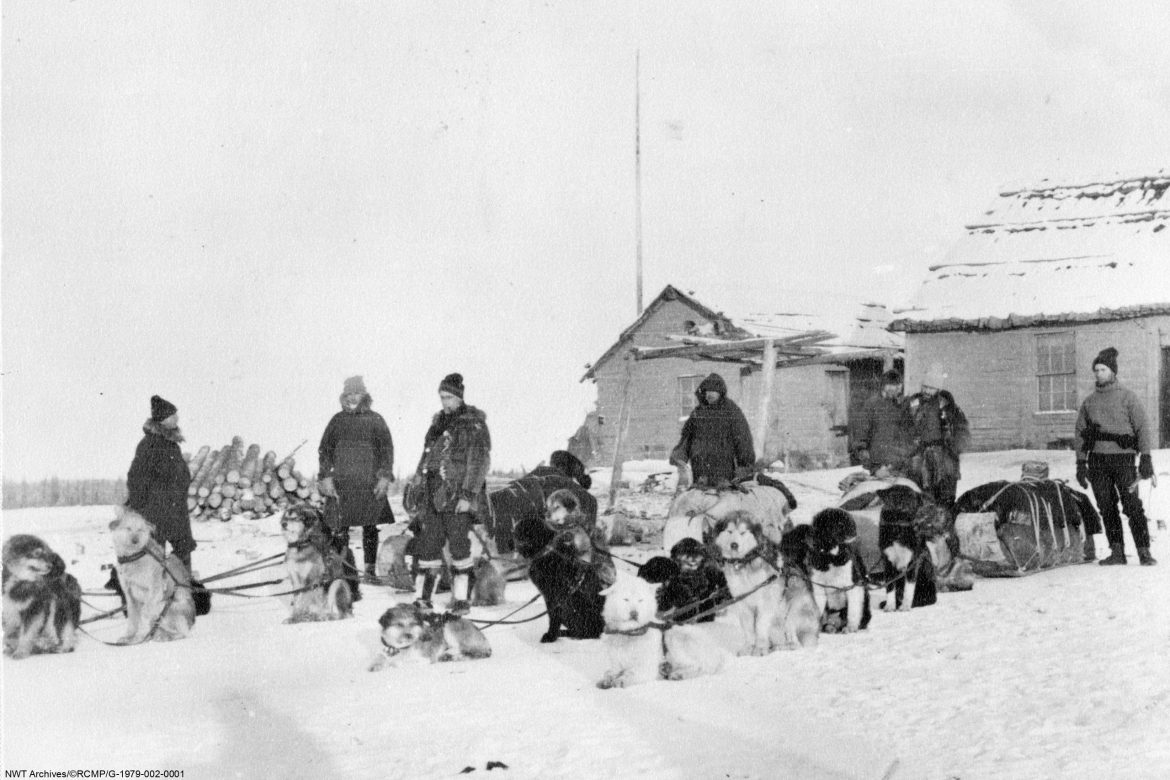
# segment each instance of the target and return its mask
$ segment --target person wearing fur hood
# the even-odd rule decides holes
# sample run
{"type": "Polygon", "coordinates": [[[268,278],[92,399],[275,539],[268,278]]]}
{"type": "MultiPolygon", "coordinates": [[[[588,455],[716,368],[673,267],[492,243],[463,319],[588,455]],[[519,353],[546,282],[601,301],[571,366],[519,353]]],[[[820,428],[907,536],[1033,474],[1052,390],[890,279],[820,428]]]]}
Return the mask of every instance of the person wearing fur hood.
{"type": "Polygon", "coordinates": [[[451,585],[452,597],[447,610],[457,615],[469,612],[468,596],[472,564],[470,536],[478,508],[487,506],[486,478],[490,465],[491,439],[484,412],[464,402],[464,383],[461,374],[453,373],[443,378],[438,389],[442,408],[433,418],[424,440],[424,449],[417,468],[415,480],[422,488],[421,510],[417,520],[419,532],[414,542],[414,553],[420,569],[416,579],[416,599],[420,606],[428,607],[443,562],[442,555],[444,544],[448,547],[454,571],[451,585]]]}
{"type": "Polygon", "coordinates": [[[320,493],[328,499],[325,515],[327,523],[334,532],[343,553],[347,551],[349,528],[360,526],[363,530],[363,555],[367,577],[374,577],[379,543],[379,524],[396,522],[386,496],[393,477],[394,448],[391,434],[383,417],[372,409],[372,399],[360,375],[345,380],[340,398],[341,410],[329,420],[318,449],[319,461],[318,485],[320,493]]]}
{"type": "Polygon", "coordinates": [[[755,454],[751,431],[743,412],[727,395],[727,387],[723,377],[713,372],[701,382],[695,393],[698,403],[683,426],[679,442],[671,453],[671,464],[678,466],[689,462],[695,486],[700,487],[729,488],[733,482],[749,478],[754,474],[755,454]]]}
{"type": "Polygon", "coordinates": [[[914,457],[912,470],[924,492],[937,504],[949,508],[953,507],[960,478],[960,456],[970,443],[969,425],[965,415],[950,392],[942,388],[948,376],[938,364],[932,365],[922,380],[920,392],[908,399],[907,405],[912,417],[917,453],[914,457]]]}
{"type": "Polygon", "coordinates": [[[150,399],[151,413],[143,426],[144,436],[138,445],[127,475],[128,498],[126,504],[155,526],[155,534],[160,543],[170,544],[173,553],[191,571],[191,555],[196,546],[192,533],[187,504],[187,493],[191,480],[190,471],[179,446],[184,440],[178,424],[178,411],[175,405],[156,395],[150,399]]]}

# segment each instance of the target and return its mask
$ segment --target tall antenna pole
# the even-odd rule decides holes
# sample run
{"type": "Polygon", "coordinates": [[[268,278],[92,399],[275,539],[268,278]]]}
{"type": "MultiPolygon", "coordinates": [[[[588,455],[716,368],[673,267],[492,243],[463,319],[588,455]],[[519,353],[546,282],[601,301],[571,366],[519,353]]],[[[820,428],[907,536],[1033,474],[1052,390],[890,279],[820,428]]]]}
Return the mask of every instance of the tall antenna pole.
{"type": "Polygon", "coordinates": [[[642,246],[642,187],[640,137],[640,48],[636,53],[635,137],[636,215],[636,280],[637,314],[641,315],[643,311],[643,269],[642,246]]]}

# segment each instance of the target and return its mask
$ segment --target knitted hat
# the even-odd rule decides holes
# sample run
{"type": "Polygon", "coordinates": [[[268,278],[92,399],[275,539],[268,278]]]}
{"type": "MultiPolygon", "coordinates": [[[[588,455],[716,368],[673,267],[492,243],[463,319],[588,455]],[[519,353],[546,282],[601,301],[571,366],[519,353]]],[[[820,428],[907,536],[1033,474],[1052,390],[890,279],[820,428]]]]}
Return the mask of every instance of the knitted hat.
{"type": "Polygon", "coordinates": [[[1092,368],[1094,368],[1098,365],[1104,365],[1110,369],[1116,375],[1118,371],[1117,358],[1119,353],[1114,347],[1107,347],[1099,353],[1093,361],[1092,368]]]}
{"type": "Polygon", "coordinates": [[[439,392],[446,392],[456,396],[462,399],[464,395],[464,390],[463,377],[458,373],[451,373],[444,377],[439,386],[439,392]]]}
{"type": "Polygon", "coordinates": [[[164,420],[173,415],[178,411],[176,406],[157,395],[153,395],[150,400],[151,406],[151,420],[160,423],[164,420]]]}
{"type": "Polygon", "coordinates": [[[367,395],[368,393],[362,376],[358,375],[347,378],[344,382],[343,389],[343,395],[354,394],[367,395]]]}

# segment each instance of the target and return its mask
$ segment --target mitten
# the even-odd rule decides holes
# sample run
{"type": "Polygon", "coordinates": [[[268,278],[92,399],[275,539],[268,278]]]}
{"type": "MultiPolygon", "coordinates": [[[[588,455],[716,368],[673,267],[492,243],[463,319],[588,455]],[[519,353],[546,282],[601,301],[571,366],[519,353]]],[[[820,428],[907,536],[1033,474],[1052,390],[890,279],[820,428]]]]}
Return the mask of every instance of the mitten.
{"type": "Polygon", "coordinates": [[[338,497],[332,477],[327,476],[318,480],[318,490],[322,496],[335,499],[338,497]]]}
{"type": "Polygon", "coordinates": [[[1088,470],[1087,461],[1082,460],[1078,460],[1076,467],[1076,480],[1082,489],[1088,489],[1089,485],[1088,478],[1088,470]]]}
{"type": "Polygon", "coordinates": [[[374,494],[377,498],[384,498],[388,491],[390,483],[390,479],[386,477],[382,477],[378,479],[373,490],[374,494]]]}
{"type": "Polygon", "coordinates": [[[1154,475],[1154,470],[1150,453],[1142,453],[1139,458],[1138,472],[1141,479],[1151,479],[1154,475]]]}

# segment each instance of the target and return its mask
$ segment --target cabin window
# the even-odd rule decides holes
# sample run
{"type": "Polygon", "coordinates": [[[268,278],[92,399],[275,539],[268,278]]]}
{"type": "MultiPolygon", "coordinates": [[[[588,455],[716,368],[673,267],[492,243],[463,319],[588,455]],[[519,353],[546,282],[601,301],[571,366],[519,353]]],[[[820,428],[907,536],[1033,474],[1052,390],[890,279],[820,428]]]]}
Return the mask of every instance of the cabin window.
{"type": "Polygon", "coordinates": [[[1076,410],[1077,394],[1075,364],[1075,334],[1070,331],[1037,335],[1038,412],[1059,412],[1076,410]]]}
{"type": "Polygon", "coordinates": [[[703,374],[678,377],[677,382],[677,395],[678,409],[680,418],[684,418],[689,416],[697,404],[697,398],[695,394],[699,386],[705,377],[703,374]]]}

